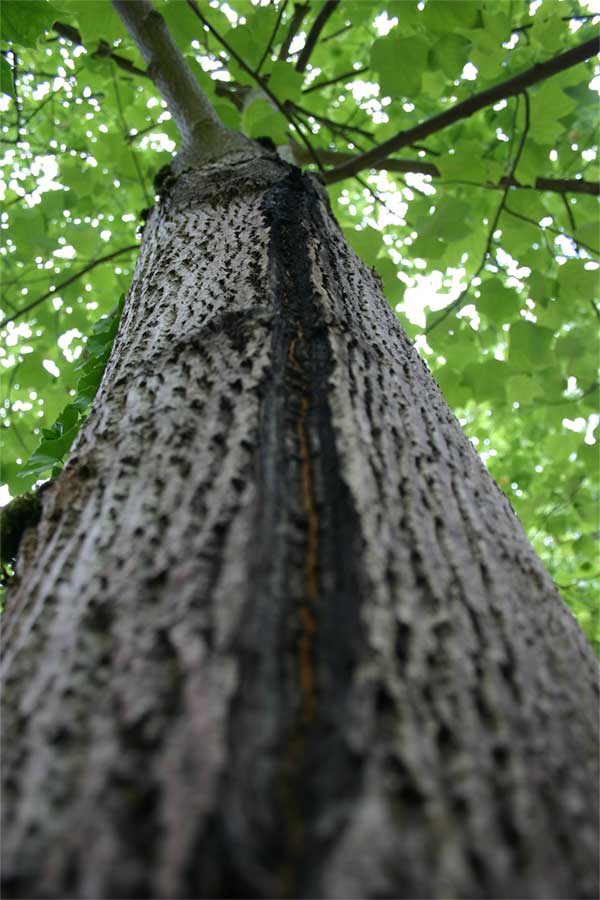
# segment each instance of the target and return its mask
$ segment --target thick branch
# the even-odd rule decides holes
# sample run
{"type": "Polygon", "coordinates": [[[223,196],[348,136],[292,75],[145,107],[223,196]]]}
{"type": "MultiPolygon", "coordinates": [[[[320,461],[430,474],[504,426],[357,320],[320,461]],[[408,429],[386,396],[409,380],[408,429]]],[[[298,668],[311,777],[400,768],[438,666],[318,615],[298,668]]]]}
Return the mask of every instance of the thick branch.
{"type": "Polygon", "coordinates": [[[339,3],[339,0],[326,0],[325,4],[320,11],[315,20],[310,30],[303,48],[300,53],[295,67],[297,71],[304,72],[312,52],[327,21],[335,10],[339,3]]]}
{"type": "MultiPolygon", "coordinates": [[[[510,182],[509,186],[524,189],[534,189],[565,194],[574,193],[600,196],[600,182],[592,182],[581,179],[555,179],[543,177],[537,177],[534,185],[521,184],[514,176],[510,182]]],[[[400,173],[408,173],[429,175],[434,178],[442,178],[443,176],[435,164],[420,160],[388,158],[371,167],[374,169],[400,173]]],[[[347,163],[351,163],[360,157],[356,154],[348,153],[327,149],[314,149],[322,165],[332,165],[338,167],[347,163]]],[[[294,142],[293,147],[294,159],[298,165],[311,163],[312,159],[300,145],[294,142]]],[[[482,183],[480,187],[497,188],[505,188],[508,184],[506,176],[497,183],[482,183]]]]}
{"type": "Polygon", "coordinates": [[[222,154],[227,149],[248,144],[245,138],[225,128],[199,84],[170,33],[163,18],[147,0],[113,0],[113,5],[136,44],[148,68],[149,74],[166,102],[182,139],[182,153],[198,158],[222,154]]]}
{"type": "Polygon", "coordinates": [[[334,183],[354,175],[364,169],[378,166],[386,157],[404,147],[425,138],[462,119],[469,117],[476,112],[503,99],[519,94],[526,88],[592,57],[600,51],[600,37],[596,37],[543,63],[537,64],[516,76],[477,94],[434,116],[422,123],[399,133],[385,142],[358,156],[353,160],[327,172],[323,176],[326,183],[334,183]]]}
{"type": "Polygon", "coordinates": [[[139,249],[139,244],[133,244],[125,247],[98,259],[94,260],[55,287],[52,288],[41,296],[13,314],[10,315],[0,322],[0,328],[4,327],[9,323],[14,321],[27,313],[47,299],[71,284],[88,272],[97,266],[113,259],[128,252],[139,249]]]}
{"type": "MultiPolygon", "coordinates": [[[[147,78],[149,76],[147,72],[137,67],[128,59],[113,51],[109,44],[104,41],[100,41],[96,50],[93,55],[110,57],[121,69],[135,75],[147,78]]],[[[77,45],[83,46],[83,41],[80,32],[74,27],[65,23],[55,22],[52,29],[60,36],[77,45]]]]}

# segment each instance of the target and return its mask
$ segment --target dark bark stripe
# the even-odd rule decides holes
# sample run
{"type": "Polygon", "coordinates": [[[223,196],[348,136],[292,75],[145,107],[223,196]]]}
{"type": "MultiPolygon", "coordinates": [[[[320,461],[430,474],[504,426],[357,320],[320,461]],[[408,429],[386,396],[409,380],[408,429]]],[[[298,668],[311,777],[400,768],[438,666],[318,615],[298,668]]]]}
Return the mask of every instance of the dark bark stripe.
{"type": "Polygon", "coordinates": [[[244,805],[245,826],[237,841],[256,848],[251,871],[239,872],[234,881],[247,895],[264,892],[296,897],[315,886],[314,877],[334,835],[319,824],[332,809],[343,810],[359,789],[361,765],[342,737],[340,723],[347,717],[353,669],[361,655],[361,608],[365,599],[364,578],[357,566],[363,545],[358,518],[341,474],[329,404],[333,358],[319,301],[314,288],[308,246],[319,202],[313,184],[294,170],[265,194],[262,209],[269,234],[269,284],[274,310],[270,366],[263,384],[257,454],[257,514],[253,555],[252,590],[243,631],[247,652],[241,651],[241,686],[229,727],[232,768],[245,783],[245,791],[261,797],[263,824],[258,824],[250,800],[244,805]],[[271,764],[248,771],[246,753],[237,749],[248,736],[250,711],[255,711],[254,729],[268,733],[270,745],[277,748],[271,764]],[[256,858],[263,858],[263,872],[257,877],[256,858]]]}

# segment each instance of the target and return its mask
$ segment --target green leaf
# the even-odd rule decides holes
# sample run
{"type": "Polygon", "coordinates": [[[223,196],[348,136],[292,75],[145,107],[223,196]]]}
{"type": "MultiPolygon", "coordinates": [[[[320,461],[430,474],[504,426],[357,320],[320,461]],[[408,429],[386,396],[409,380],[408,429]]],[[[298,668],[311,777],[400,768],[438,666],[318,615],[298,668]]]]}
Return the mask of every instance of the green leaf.
{"type": "Polygon", "coordinates": [[[476,307],[478,312],[491,322],[501,324],[509,322],[518,315],[521,301],[517,292],[513,289],[507,288],[499,278],[490,278],[483,282],[480,288],[480,296],[476,301],[476,307]]]}
{"type": "Polygon", "coordinates": [[[67,8],[71,14],[77,19],[84,43],[95,42],[102,40],[110,44],[116,39],[128,37],[124,26],[109,0],[62,0],[61,6],[67,8]]]}
{"type": "Polygon", "coordinates": [[[0,91],[14,99],[15,97],[13,75],[12,69],[4,56],[0,56],[0,91]]]}
{"type": "Polygon", "coordinates": [[[511,325],[509,336],[509,361],[516,366],[539,368],[552,364],[553,359],[551,346],[554,338],[553,331],[539,326],[531,322],[523,321],[511,325]]]}
{"type": "Polygon", "coordinates": [[[405,97],[412,98],[421,88],[422,75],[426,64],[428,49],[428,45],[424,39],[416,36],[409,38],[400,38],[393,32],[386,36],[375,40],[371,49],[371,64],[374,70],[380,74],[381,94],[393,97],[405,97]]]}
{"type": "Polygon", "coordinates": [[[441,68],[445,75],[450,79],[455,79],[460,76],[465,64],[468,60],[468,55],[471,43],[468,39],[460,35],[449,33],[440,38],[433,47],[430,53],[430,60],[435,68],[441,68]]]}
{"type": "Polygon", "coordinates": [[[57,466],[62,466],[63,461],[80,429],[85,413],[91,404],[99,387],[116,333],[124,302],[123,296],[112,314],[96,322],[93,327],[93,333],[87,343],[88,357],[77,368],[83,372],[78,384],[76,395],[72,402],[68,403],[51,427],[42,429],[42,440],[21,471],[20,477],[39,475],[57,466]]]}
{"type": "Polygon", "coordinates": [[[561,88],[552,78],[542,84],[531,99],[530,131],[538,144],[555,142],[561,134],[565,133],[565,126],[560,120],[575,108],[577,102],[572,98],[567,96],[561,88]]]}
{"type": "Polygon", "coordinates": [[[384,294],[391,304],[395,304],[401,301],[404,295],[405,289],[405,285],[398,277],[398,268],[389,258],[377,259],[376,257],[375,266],[377,272],[381,278],[383,283],[384,294]]]}
{"type": "Polygon", "coordinates": [[[488,400],[497,400],[504,399],[507,375],[506,371],[508,367],[506,363],[492,358],[482,364],[474,363],[466,367],[463,374],[463,380],[465,384],[470,386],[474,397],[477,401],[488,400]]]}
{"type": "Polygon", "coordinates": [[[278,60],[273,65],[269,76],[268,87],[282,104],[286,99],[295,102],[299,101],[304,77],[302,73],[296,71],[293,64],[278,60]]]}
{"type": "Polygon", "coordinates": [[[269,101],[259,98],[249,103],[244,110],[242,117],[242,123],[245,133],[251,138],[269,137],[277,144],[285,143],[288,129],[288,122],[279,111],[269,101]]]}
{"type": "Polygon", "coordinates": [[[0,16],[2,38],[25,47],[35,48],[39,39],[45,31],[50,29],[57,18],[57,11],[49,3],[42,0],[29,0],[25,3],[21,0],[2,0],[0,16]]]}
{"type": "Polygon", "coordinates": [[[482,157],[480,144],[474,140],[463,140],[457,143],[454,154],[449,153],[436,160],[436,165],[444,179],[462,181],[466,179],[470,181],[485,183],[489,177],[490,161],[482,157]]]}
{"type": "Polygon", "coordinates": [[[25,465],[24,469],[20,472],[21,477],[25,477],[33,475],[40,475],[61,464],[64,457],[69,451],[74,440],[79,430],[79,425],[75,425],[69,430],[65,432],[59,437],[52,440],[48,440],[44,439],[25,465]]]}
{"type": "Polygon", "coordinates": [[[556,283],[554,279],[540,272],[535,271],[530,274],[527,280],[529,291],[529,296],[536,304],[545,307],[556,294],[556,283]]]}
{"type": "Polygon", "coordinates": [[[516,375],[510,377],[506,383],[506,389],[507,399],[511,405],[516,402],[522,405],[531,403],[535,399],[544,395],[544,390],[538,379],[527,375],[516,375]]]}
{"type": "Polygon", "coordinates": [[[472,2],[464,2],[464,0],[427,0],[422,17],[425,27],[435,33],[452,33],[458,30],[474,28],[477,24],[479,15],[479,4],[472,2]]]}
{"type": "Polygon", "coordinates": [[[559,297],[566,300],[571,299],[575,301],[591,299],[600,296],[600,269],[586,269],[583,260],[570,260],[559,267],[557,282],[559,289],[559,297]]]}
{"type": "Polygon", "coordinates": [[[351,229],[346,229],[345,234],[347,241],[361,259],[369,265],[373,266],[382,247],[382,237],[380,232],[375,229],[370,227],[366,227],[361,230],[351,229]]]}

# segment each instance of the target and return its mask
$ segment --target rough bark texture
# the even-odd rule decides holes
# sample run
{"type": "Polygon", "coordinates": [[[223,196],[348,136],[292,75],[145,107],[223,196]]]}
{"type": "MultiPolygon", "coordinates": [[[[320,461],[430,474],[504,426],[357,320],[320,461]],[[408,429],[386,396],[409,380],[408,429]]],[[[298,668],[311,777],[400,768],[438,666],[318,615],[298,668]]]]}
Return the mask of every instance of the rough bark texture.
{"type": "Polygon", "coordinates": [[[4,622],[4,870],[6,897],[101,898],[292,897],[397,898],[591,898],[597,895],[597,666],[588,645],[526,540],[519,522],[460,429],[430,375],[393,316],[372,274],[346,246],[316,182],[276,160],[237,159],[181,176],[150,219],[113,354],[92,414],[63,474],[44,496],[45,518],[25,542],[4,622]]]}

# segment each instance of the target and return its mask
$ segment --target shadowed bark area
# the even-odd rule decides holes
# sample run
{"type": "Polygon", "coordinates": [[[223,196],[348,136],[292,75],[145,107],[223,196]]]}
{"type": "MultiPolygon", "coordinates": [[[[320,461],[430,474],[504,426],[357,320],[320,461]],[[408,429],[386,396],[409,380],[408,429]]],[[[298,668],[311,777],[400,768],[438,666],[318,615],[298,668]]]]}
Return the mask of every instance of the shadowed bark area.
{"type": "Polygon", "coordinates": [[[275,159],[237,156],[182,175],[152,213],[117,339],[94,409],[59,480],[44,493],[44,517],[21,551],[19,577],[7,596],[4,629],[4,875],[6,896],[64,898],[332,897],[591,898],[597,895],[597,668],[592,652],[530,547],[509,504],[491,480],[382,296],[375,278],[344,242],[317,182],[275,159]]]}

